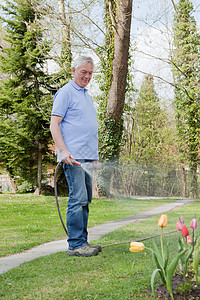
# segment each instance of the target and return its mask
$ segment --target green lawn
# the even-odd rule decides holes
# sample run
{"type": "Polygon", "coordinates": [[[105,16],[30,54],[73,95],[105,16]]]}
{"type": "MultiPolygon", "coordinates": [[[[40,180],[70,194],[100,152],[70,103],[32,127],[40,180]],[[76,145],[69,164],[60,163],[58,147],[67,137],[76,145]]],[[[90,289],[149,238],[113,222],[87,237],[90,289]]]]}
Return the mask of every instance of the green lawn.
{"type": "MultiPolygon", "coordinates": [[[[42,257],[11,270],[4,274],[0,275],[0,299],[65,299],[69,300],[102,299],[110,300],[117,299],[121,300],[132,299],[154,299],[151,293],[150,286],[151,275],[155,267],[152,261],[152,256],[150,251],[146,249],[142,252],[136,253],[129,252],[129,242],[122,244],[103,248],[103,251],[97,256],[88,258],[74,257],[68,257],[65,252],[54,254],[47,257],[42,257]]],[[[115,216],[122,217],[130,215],[153,206],[158,206],[166,201],[152,200],[117,199],[109,200],[104,199],[102,200],[95,200],[91,206],[91,218],[90,225],[98,223],[98,214],[100,220],[106,221],[115,216]],[[120,216],[120,208],[123,212],[120,216]]],[[[104,245],[120,242],[132,241],[161,233],[157,225],[158,216],[147,219],[142,220],[121,228],[101,238],[97,243],[104,245]]],[[[168,217],[168,226],[163,230],[166,232],[176,229],[176,223],[181,215],[185,218],[185,224],[189,226],[191,219],[195,217],[199,218],[198,211],[199,213],[199,201],[167,213],[168,217]]],[[[43,197],[31,198],[27,201],[31,203],[33,207],[40,207],[39,212],[45,204],[47,211],[43,217],[39,217],[41,224],[43,219],[46,223],[47,215],[51,216],[47,229],[49,232],[51,221],[56,222],[57,217],[56,210],[49,207],[54,207],[54,203],[52,203],[48,197],[43,197]]],[[[177,251],[177,240],[180,233],[178,232],[164,236],[164,242],[169,241],[171,251],[170,260],[177,251]]],[[[152,238],[144,242],[146,247],[152,247],[152,238]]],[[[14,197],[8,201],[10,207],[12,200],[15,206],[17,206],[17,198],[14,197]]],[[[15,225],[13,225],[13,234],[19,230],[16,219],[15,225]]],[[[27,200],[25,197],[21,200],[20,195],[19,200],[23,208],[27,200]]],[[[31,213],[30,223],[33,229],[34,219],[31,213]]],[[[37,236],[37,232],[33,232],[29,231],[29,235],[37,236]]],[[[62,231],[58,220],[57,225],[58,227],[57,232],[62,231]]],[[[160,285],[160,280],[157,276],[156,283],[160,285]]],[[[26,213],[30,212],[30,204],[27,208],[26,213]]],[[[159,245],[159,238],[155,238],[156,243],[159,245]]],[[[7,218],[13,215],[9,211],[7,218]]],[[[22,216],[19,221],[22,223],[22,216]]]]}
{"type": "MultiPolygon", "coordinates": [[[[65,238],[65,233],[62,227],[58,214],[55,199],[54,197],[41,196],[37,197],[29,194],[27,195],[0,195],[0,256],[4,256],[8,254],[18,253],[35,246],[50,241],[65,238]]],[[[151,208],[164,203],[169,202],[169,200],[161,200],[157,201],[153,200],[138,200],[131,198],[124,198],[110,199],[93,199],[90,209],[89,227],[109,221],[133,215],[137,213],[151,208]]],[[[67,204],[67,199],[63,197],[64,198],[59,198],[59,203],[64,223],[67,204]]]]}

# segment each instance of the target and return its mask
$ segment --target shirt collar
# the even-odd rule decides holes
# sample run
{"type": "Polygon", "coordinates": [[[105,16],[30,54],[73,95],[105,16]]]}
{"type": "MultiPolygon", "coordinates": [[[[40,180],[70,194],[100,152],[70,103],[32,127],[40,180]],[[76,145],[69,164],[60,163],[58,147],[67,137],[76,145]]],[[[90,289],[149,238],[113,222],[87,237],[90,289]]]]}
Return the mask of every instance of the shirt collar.
{"type": "Polygon", "coordinates": [[[73,80],[69,79],[71,80],[69,81],[72,86],[77,90],[82,90],[83,92],[87,92],[87,89],[86,88],[82,88],[76,84],[73,80]]]}

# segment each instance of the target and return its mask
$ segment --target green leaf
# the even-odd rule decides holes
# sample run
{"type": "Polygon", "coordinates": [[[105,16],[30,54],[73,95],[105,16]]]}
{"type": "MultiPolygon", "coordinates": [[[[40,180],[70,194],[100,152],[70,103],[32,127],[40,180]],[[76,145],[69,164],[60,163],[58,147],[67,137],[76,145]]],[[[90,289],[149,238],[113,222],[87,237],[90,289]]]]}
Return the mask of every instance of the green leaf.
{"type": "Polygon", "coordinates": [[[187,263],[192,254],[193,249],[192,248],[188,251],[189,252],[180,258],[180,259],[183,271],[184,279],[187,273],[188,265],[187,263]]]}
{"type": "Polygon", "coordinates": [[[187,263],[192,254],[193,250],[193,248],[191,248],[185,256],[185,259],[186,263],[187,263]]]}
{"type": "Polygon", "coordinates": [[[164,263],[160,252],[155,242],[153,241],[154,250],[156,250],[154,252],[157,258],[159,265],[161,269],[164,269],[164,263]]]}
{"type": "Polygon", "coordinates": [[[156,266],[159,270],[159,274],[161,278],[164,285],[166,285],[165,273],[164,269],[160,268],[160,265],[158,261],[157,257],[155,253],[153,253],[154,263],[155,261],[156,266]]]}
{"type": "Polygon", "coordinates": [[[166,279],[167,287],[168,290],[171,296],[172,297],[173,297],[172,290],[172,279],[176,268],[179,260],[181,257],[182,256],[185,254],[185,250],[182,251],[172,260],[167,269],[166,279]]]}
{"type": "Polygon", "coordinates": [[[179,247],[181,251],[185,248],[184,247],[182,240],[181,241],[180,236],[178,240],[179,247]]]}
{"type": "Polygon", "coordinates": [[[169,260],[169,252],[168,245],[170,244],[167,244],[164,248],[164,270],[166,271],[169,260]]]}
{"type": "Polygon", "coordinates": [[[195,275],[196,279],[196,283],[198,286],[198,270],[199,258],[200,248],[199,243],[199,239],[198,239],[195,246],[193,256],[193,268],[195,275]]]}
{"type": "Polygon", "coordinates": [[[154,285],[155,277],[157,273],[158,272],[162,271],[159,269],[155,269],[152,274],[151,279],[151,288],[154,296],[155,298],[155,292],[154,285]]]}
{"type": "Polygon", "coordinates": [[[157,269],[160,269],[159,273],[161,278],[164,285],[166,285],[165,271],[163,262],[162,257],[158,248],[154,241],[153,242],[153,243],[155,251],[153,251],[153,258],[156,265],[157,269]]]}

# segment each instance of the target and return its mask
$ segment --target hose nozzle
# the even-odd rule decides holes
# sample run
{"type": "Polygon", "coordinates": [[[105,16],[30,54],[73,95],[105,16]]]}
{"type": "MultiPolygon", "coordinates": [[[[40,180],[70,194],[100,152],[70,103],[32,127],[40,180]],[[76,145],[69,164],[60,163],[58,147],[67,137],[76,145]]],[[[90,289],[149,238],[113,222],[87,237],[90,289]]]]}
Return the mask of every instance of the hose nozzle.
{"type": "Polygon", "coordinates": [[[74,164],[80,165],[81,167],[81,163],[75,160],[76,159],[71,159],[71,162],[74,164]]]}

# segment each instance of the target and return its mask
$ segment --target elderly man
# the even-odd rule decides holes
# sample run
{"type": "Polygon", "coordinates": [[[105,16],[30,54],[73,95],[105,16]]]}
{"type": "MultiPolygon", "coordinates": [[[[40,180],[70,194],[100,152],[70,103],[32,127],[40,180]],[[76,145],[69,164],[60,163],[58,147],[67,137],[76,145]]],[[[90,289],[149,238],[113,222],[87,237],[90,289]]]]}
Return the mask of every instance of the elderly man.
{"type": "Polygon", "coordinates": [[[91,57],[81,56],[72,63],[72,71],[74,79],[69,81],[66,85],[59,89],[54,98],[50,129],[54,140],[58,148],[58,161],[62,161],[69,188],[69,197],[67,213],[68,242],[69,246],[67,254],[71,256],[91,256],[96,255],[101,251],[101,247],[97,245],[92,245],[88,244],[87,237],[88,236],[87,227],[89,211],[89,205],[92,199],[92,178],[91,173],[94,161],[98,160],[98,127],[96,113],[92,99],[88,93],[86,87],[89,83],[93,75],[94,63],[91,57]],[[86,172],[81,166],[73,163],[73,158],[81,163],[89,165],[90,172],[86,172]]]}

